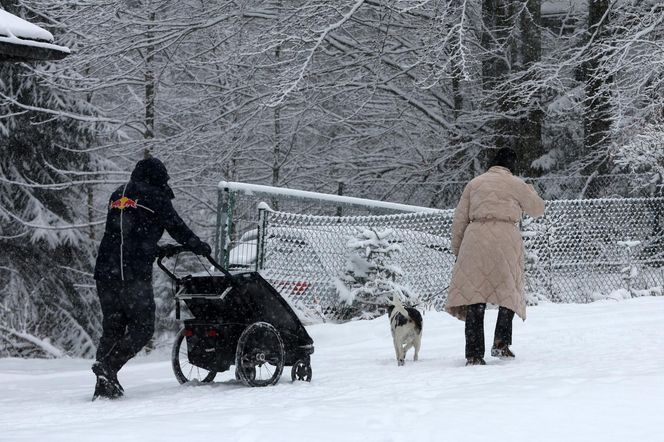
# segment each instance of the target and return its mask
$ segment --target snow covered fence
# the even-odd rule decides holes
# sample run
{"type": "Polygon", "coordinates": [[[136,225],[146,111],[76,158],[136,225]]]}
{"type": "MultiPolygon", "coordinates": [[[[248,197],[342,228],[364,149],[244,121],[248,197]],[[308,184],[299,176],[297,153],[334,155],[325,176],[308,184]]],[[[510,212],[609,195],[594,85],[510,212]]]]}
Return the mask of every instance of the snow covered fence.
{"type": "MultiPolygon", "coordinates": [[[[661,295],[664,284],[664,198],[643,199],[566,200],[547,202],[546,216],[538,220],[524,219],[522,225],[526,255],[526,291],[530,303],[549,302],[588,303],[616,292],[623,296],[661,295]]],[[[395,232],[389,240],[401,247],[393,263],[403,270],[398,282],[436,309],[441,309],[445,301],[454,259],[450,249],[450,229],[453,211],[353,217],[316,216],[264,210],[258,243],[258,266],[262,274],[308,316],[335,319],[343,308],[340,298],[339,281],[349,261],[349,245],[365,229],[390,229],[395,232]]]]}
{"type": "MultiPolygon", "coordinates": [[[[394,261],[403,271],[399,283],[410,289],[420,299],[438,309],[444,304],[454,259],[449,246],[453,210],[422,209],[428,212],[415,212],[413,206],[386,205],[382,208],[348,204],[334,197],[327,201],[327,215],[307,215],[321,212],[320,206],[301,195],[287,195],[278,202],[280,212],[266,207],[259,222],[257,215],[257,201],[277,194],[266,194],[259,190],[238,190],[234,197],[242,194],[244,206],[236,201],[225,215],[229,221],[225,235],[228,253],[221,256],[230,267],[257,269],[288,299],[313,321],[324,319],[337,319],[344,306],[340,303],[339,278],[346,270],[350,252],[349,244],[364,229],[392,229],[395,233],[389,240],[401,247],[394,261]],[[393,214],[366,214],[376,210],[388,211],[389,206],[393,214]],[[344,213],[357,216],[335,216],[341,206],[344,213]],[[244,225],[237,218],[244,218],[244,225]]],[[[524,219],[522,225],[526,255],[526,291],[530,303],[549,302],[586,303],[611,294],[630,297],[662,293],[664,282],[664,198],[618,198],[607,199],[547,201],[546,215],[538,220],[524,219]]]]}
{"type": "MultiPolygon", "coordinates": [[[[347,283],[345,276],[357,248],[356,243],[366,237],[365,231],[390,232],[385,241],[399,249],[387,263],[400,270],[393,281],[424,305],[441,306],[444,300],[455,258],[451,251],[449,235],[452,218],[452,211],[351,217],[314,216],[272,211],[265,208],[262,212],[258,243],[258,267],[262,275],[267,279],[302,312],[312,319],[347,319],[348,311],[343,299],[349,288],[342,287],[347,283]]],[[[362,273],[367,273],[366,280],[372,279],[366,269],[356,269],[357,280],[362,280],[362,273]]]]}
{"type": "Polygon", "coordinates": [[[258,205],[266,200],[272,209],[295,213],[305,213],[319,215],[349,216],[422,212],[438,212],[438,209],[330,194],[244,183],[223,181],[218,184],[219,192],[217,214],[217,229],[215,237],[215,255],[218,261],[228,267],[255,267],[256,239],[258,224],[258,205]]]}
{"type": "Polygon", "coordinates": [[[541,298],[557,302],[590,302],[614,290],[627,289],[631,297],[649,294],[660,294],[664,285],[664,198],[619,198],[615,199],[571,200],[548,201],[545,217],[537,220],[525,220],[523,226],[526,251],[526,289],[534,303],[541,298]]]}

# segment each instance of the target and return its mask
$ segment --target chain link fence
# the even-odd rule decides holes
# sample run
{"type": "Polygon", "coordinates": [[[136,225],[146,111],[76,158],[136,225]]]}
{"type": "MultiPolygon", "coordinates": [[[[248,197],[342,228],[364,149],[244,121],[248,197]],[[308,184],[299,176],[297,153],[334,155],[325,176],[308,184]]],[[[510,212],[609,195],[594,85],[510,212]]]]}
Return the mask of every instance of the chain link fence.
{"type": "MultiPolygon", "coordinates": [[[[585,303],[613,296],[628,297],[661,294],[664,283],[664,198],[641,199],[566,200],[547,202],[546,216],[536,220],[525,218],[522,223],[526,260],[525,283],[527,299],[531,305],[541,302],[585,303]]],[[[363,229],[389,229],[394,232],[388,240],[399,244],[401,251],[394,260],[404,273],[398,282],[416,294],[426,304],[440,311],[445,303],[454,259],[450,249],[450,233],[453,211],[374,216],[344,217],[314,216],[264,210],[257,249],[258,266],[262,274],[306,316],[315,319],[335,319],[341,307],[336,286],[349,258],[348,243],[363,229]]]]}
{"type": "Polygon", "coordinates": [[[258,208],[266,203],[270,208],[285,212],[337,217],[382,215],[418,211],[437,211],[437,209],[428,209],[424,207],[345,197],[344,196],[307,192],[242,183],[220,182],[217,215],[217,227],[215,237],[215,258],[227,268],[256,268],[256,255],[258,224],[258,208]]]}
{"type": "MultiPolygon", "coordinates": [[[[233,196],[233,210],[229,210],[225,219],[233,221],[224,235],[228,242],[218,248],[219,256],[231,269],[259,270],[279,291],[311,321],[338,319],[339,301],[337,286],[339,275],[344,271],[349,251],[347,244],[362,229],[392,229],[395,235],[389,240],[400,243],[401,250],[396,259],[404,274],[400,283],[407,287],[435,309],[441,309],[446,299],[454,258],[450,250],[450,232],[453,209],[421,213],[383,214],[390,209],[319,201],[301,201],[289,195],[283,196],[278,205],[291,211],[256,210],[259,201],[272,201],[257,192],[239,192],[233,196]],[[322,212],[328,215],[302,215],[322,212]],[[240,219],[238,212],[247,215],[240,219]]],[[[521,225],[526,249],[525,276],[526,296],[530,305],[542,302],[562,302],[585,303],[608,297],[630,297],[662,293],[664,285],[664,197],[650,198],[614,198],[547,201],[546,215],[536,220],[525,218],[521,225]]]]}
{"type": "MultiPolygon", "coordinates": [[[[293,197],[288,188],[278,192],[262,192],[251,189],[254,185],[244,188],[242,183],[231,183],[221,182],[220,186],[217,216],[216,257],[227,266],[239,265],[246,254],[238,249],[233,257],[229,256],[229,250],[238,244],[245,245],[255,240],[258,218],[257,205],[265,201],[272,209],[287,212],[329,216],[358,216],[400,213],[404,211],[366,204],[338,203],[323,200],[319,198],[307,198],[293,197]]],[[[586,176],[581,175],[567,176],[551,176],[523,179],[532,184],[545,200],[565,200],[615,198],[651,198],[664,196],[664,182],[660,174],[621,174],[601,175],[594,174],[586,176]]],[[[405,201],[415,206],[442,209],[454,209],[467,181],[447,181],[440,182],[397,183],[390,185],[378,182],[373,186],[363,185],[359,187],[337,183],[329,189],[332,194],[368,195],[379,196],[382,201],[405,201]]]]}
{"type": "Polygon", "coordinates": [[[639,296],[647,294],[660,294],[664,283],[664,198],[635,198],[629,199],[561,200],[548,202],[545,216],[537,220],[528,219],[523,222],[523,233],[526,252],[526,290],[532,302],[542,299],[558,302],[571,302],[584,303],[603,298],[621,288],[625,296],[639,296]]]}
{"type": "Polygon", "coordinates": [[[402,273],[396,282],[407,289],[426,304],[439,304],[443,301],[455,259],[451,251],[449,232],[452,220],[452,211],[444,211],[437,213],[411,213],[395,215],[344,217],[310,216],[264,210],[262,214],[262,220],[258,250],[258,266],[262,275],[267,279],[302,312],[313,319],[337,319],[337,314],[345,308],[339,299],[338,288],[350,256],[349,242],[361,235],[362,231],[367,229],[389,233],[386,240],[400,248],[392,264],[399,267],[402,273]]]}

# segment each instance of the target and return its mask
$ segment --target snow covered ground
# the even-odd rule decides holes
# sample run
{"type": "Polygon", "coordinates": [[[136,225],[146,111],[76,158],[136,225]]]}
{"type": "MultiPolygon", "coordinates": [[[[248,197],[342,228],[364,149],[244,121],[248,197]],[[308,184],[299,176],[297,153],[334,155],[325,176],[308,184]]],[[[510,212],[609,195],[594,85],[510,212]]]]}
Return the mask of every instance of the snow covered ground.
{"type": "MultiPolygon", "coordinates": [[[[664,441],[664,296],[619,301],[606,300],[586,305],[543,305],[529,308],[527,322],[515,321],[513,349],[518,359],[509,362],[487,357],[488,366],[465,367],[463,355],[463,323],[442,313],[426,312],[421,361],[397,368],[386,318],[338,325],[326,324],[307,327],[315,343],[312,383],[291,383],[287,372],[275,387],[247,388],[224,376],[212,385],[179,386],[172,373],[167,349],[134,359],[119,375],[127,394],[122,400],[90,402],[94,381],[89,361],[73,359],[45,360],[0,359],[0,441],[369,441],[600,441],[664,441]]],[[[497,310],[487,311],[486,336],[491,337],[497,310]]]]}

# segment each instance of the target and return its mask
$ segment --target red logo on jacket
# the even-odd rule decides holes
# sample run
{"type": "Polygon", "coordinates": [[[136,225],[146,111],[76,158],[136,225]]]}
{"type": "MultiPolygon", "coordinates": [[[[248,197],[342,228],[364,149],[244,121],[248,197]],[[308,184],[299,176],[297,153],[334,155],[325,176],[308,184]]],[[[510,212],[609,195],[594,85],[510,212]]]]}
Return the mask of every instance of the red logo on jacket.
{"type": "Polygon", "coordinates": [[[123,210],[127,208],[137,208],[137,201],[129,198],[125,196],[124,196],[119,199],[112,202],[110,204],[109,210],[112,209],[118,209],[123,210]]]}

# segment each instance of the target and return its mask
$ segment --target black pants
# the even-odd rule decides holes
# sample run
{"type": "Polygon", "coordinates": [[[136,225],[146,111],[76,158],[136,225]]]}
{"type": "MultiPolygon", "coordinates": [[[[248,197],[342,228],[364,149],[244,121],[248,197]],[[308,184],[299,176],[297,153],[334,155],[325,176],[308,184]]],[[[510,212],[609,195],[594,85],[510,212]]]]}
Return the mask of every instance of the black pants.
{"type": "Polygon", "coordinates": [[[96,355],[96,359],[114,371],[118,371],[148,343],[153,336],[155,319],[155,305],[151,281],[138,280],[134,281],[103,281],[97,280],[97,290],[103,314],[103,331],[96,355]]]}
{"type": "MultiPolygon", "coordinates": [[[[486,307],[485,303],[480,303],[467,306],[467,310],[465,324],[465,329],[466,345],[465,350],[466,358],[483,358],[485,353],[484,330],[484,315],[486,307]]],[[[512,342],[512,322],[514,315],[513,311],[504,307],[499,308],[494,337],[494,342],[501,341],[510,346],[512,342]]]]}

